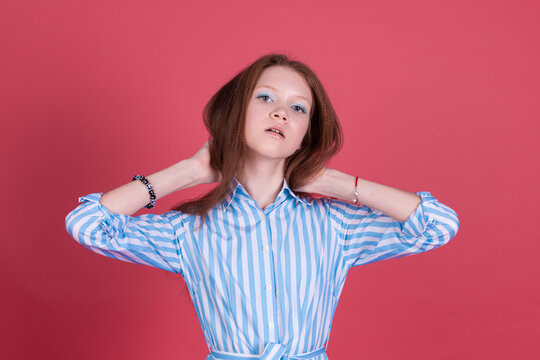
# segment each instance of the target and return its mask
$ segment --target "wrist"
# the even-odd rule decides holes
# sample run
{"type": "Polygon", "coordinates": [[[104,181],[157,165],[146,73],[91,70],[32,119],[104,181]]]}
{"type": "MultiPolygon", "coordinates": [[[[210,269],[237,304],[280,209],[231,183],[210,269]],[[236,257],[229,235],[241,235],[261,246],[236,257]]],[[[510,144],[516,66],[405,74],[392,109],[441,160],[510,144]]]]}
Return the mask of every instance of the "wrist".
{"type": "Polygon", "coordinates": [[[179,184],[179,189],[183,189],[195,186],[203,183],[204,181],[200,165],[195,159],[189,158],[181,161],[173,165],[173,167],[175,170],[177,181],[178,186],[179,184]]]}
{"type": "Polygon", "coordinates": [[[335,190],[334,182],[335,182],[337,175],[337,170],[329,168],[326,168],[324,173],[319,183],[319,193],[325,196],[334,197],[336,197],[335,190]]]}
{"type": "Polygon", "coordinates": [[[323,177],[323,181],[321,183],[323,195],[350,201],[354,200],[355,182],[356,177],[334,169],[328,169],[323,177]]]}

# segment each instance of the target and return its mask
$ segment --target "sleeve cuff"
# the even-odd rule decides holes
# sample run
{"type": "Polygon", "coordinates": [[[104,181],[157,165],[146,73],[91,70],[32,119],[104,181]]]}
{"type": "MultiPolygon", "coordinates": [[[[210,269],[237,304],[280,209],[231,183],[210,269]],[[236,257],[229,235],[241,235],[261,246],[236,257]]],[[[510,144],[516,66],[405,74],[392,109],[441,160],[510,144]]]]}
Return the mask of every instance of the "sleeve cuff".
{"type": "Polygon", "coordinates": [[[124,234],[124,230],[129,221],[130,216],[124,214],[120,214],[112,213],[104,206],[100,202],[101,197],[104,193],[92,193],[85,196],[79,197],[78,202],[88,202],[93,203],[97,206],[97,210],[101,213],[103,217],[100,221],[100,225],[103,230],[108,234],[113,237],[120,237],[124,234]]]}
{"type": "Polygon", "coordinates": [[[430,203],[435,204],[438,202],[436,198],[432,196],[430,192],[424,191],[414,192],[421,197],[421,202],[415,210],[403,224],[402,232],[401,236],[406,239],[409,238],[414,238],[419,236],[423,234],[426,230],[434,225],[435,220],[429,216],[430,214],[430,207],[425,205],[430,203]]]}

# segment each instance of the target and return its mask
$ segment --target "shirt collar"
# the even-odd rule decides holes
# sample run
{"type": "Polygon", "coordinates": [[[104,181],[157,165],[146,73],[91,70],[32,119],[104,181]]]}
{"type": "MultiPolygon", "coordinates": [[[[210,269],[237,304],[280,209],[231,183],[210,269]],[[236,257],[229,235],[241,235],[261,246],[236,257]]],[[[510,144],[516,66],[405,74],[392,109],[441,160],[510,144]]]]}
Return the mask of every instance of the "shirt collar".
{"type": "MultiPolygon", "coordinates": [[[[234,198],[248,200],[246,201],[256,202],[249,194],[244,187],[238,180],[235,176],[233,178],[229,188],[229,192],[221,203],[221,207],[225,213],[234,198]]],[[[294,193],[290,188],[285,178],[284,177],[282,187],[273,205],[268,206],[272,207],[280,203],[288,197],[294,199],[303,203],[311,206],[312,204],[303,199],[294,193]]]]}

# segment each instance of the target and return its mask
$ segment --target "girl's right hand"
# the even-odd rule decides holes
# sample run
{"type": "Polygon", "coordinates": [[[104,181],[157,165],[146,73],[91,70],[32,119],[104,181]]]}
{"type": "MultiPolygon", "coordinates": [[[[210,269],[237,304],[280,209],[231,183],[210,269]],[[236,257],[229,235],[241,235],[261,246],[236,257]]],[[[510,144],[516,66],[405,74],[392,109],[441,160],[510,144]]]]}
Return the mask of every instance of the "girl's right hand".
{"type": "Polygon", "coordinates": [[[203,144],[201,148],[191,159],[197,163],[200,171],[201,183],[211,183],[220,182],[222,178],[221,174],[222,173],[210,167],[210,160],[209,143],[210,139],[203,144]]]}

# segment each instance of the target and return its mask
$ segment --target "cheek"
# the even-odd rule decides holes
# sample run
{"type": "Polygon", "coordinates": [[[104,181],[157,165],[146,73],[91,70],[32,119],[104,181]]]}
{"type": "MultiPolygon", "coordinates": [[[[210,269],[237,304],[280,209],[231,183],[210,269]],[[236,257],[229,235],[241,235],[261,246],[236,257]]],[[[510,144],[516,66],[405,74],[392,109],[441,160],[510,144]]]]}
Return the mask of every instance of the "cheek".
{"type": "Polygon", "coordinates": [[[249,106],[247,110],[246,110],[244,127],[247,129],[250,128],[252,123],[253,123],[254,115],[253,109],[250,109],[249,106]]]}
{"type": "Polygon", "coordinates": [[[249,108],[246,110],[245,121],[245,128],[247,129],[251,129],[256,122],[258,117],[257,110],[253,108],[249,108]]]}
{"type": "Polygon", "coordinates": [[[300,131],[299,129],[300,137],[300,141],[304,140],[303,139],[307,134],[309,127],[309,123],[306,122],[306,123],[302,125],[300,131]]]}

